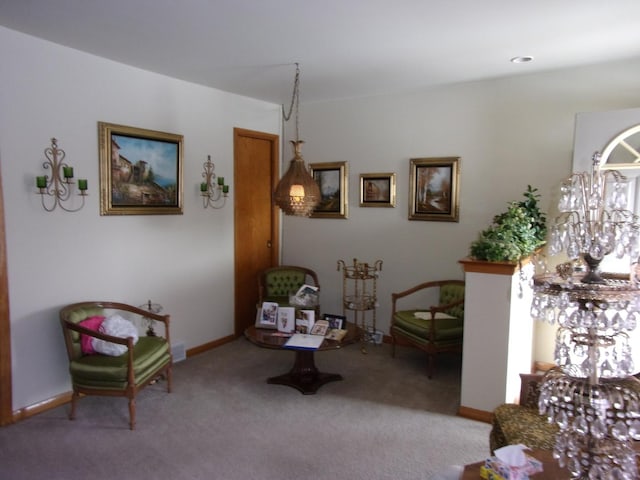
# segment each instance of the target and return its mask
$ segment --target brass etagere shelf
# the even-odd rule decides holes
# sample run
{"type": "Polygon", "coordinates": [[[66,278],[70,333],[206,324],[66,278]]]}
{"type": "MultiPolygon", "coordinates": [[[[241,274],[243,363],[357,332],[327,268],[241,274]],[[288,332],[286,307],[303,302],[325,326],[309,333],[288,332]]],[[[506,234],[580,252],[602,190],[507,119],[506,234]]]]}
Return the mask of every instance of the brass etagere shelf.
{"type": "Polygon", "coordinates": [[[354,258],[352,266],[347,266],[343,260],[338,260],[337,269],[343,271],[343,315],[347,316],[347,312],[353,312],[353,322],[360,330],[361,349],[362,353],[367,353],[366,348],[367,343],[375,343],[377,333],[376,322],[376,310],[379,305],[377,299],[377,282],[382,266],[382,260],[377,260],[372,264],[360,262],[354,258]]]}

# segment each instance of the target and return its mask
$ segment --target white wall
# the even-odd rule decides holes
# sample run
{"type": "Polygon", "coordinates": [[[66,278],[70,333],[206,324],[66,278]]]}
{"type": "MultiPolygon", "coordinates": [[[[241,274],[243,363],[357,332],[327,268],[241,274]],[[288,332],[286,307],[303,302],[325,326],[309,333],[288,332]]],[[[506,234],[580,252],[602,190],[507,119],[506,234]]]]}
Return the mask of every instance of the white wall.
{"type": "Polygon", "coordinates": [[[378,285],[379,308],[377,318],[379,327],[388,333],[391,293],[427,280],[464,277],[458,260],[468,255],[469,246],[480,231],[488,226],[495,214],[503,212],[510,200],[521,200],[528,183],[540,190],[543,208],[548,208],[559,182],[571,172],[575,116],[577,112],[630,108],[640,105],[640,58],[622,62],[450,86],[392,96],[371,97],[301,105],[301,138],[306,141],[303,152],[308,163],[344,161],[349,163],[349,216],[348,220],[284,218],[284,262],[307,265],[317,271],[322,288],[322,305],[325,312],[341,312],[341,273],[336,270],[336,260],[343,259],[349,263],[354,256],[363,261],[383,260],[383,268],[378,285]],[[438,156],[461,156],[460,223],[408,221],[409,158],[438,156]],[[377,172],[397,172],[397,208],[359,208],[359,174],[377,172]]]}
{"type": "Polygon", "coordinates": [[[280,107],[151,73],[69,49],[0,27],[0,148],[6,221],[11,320],[13,377],[13,409],[19,409],[69,390],[66,356],[57,314],[61,305],[84,300],[112,300],[139,305],[150,299],[163,305],[165,312],[172,315],[172,339],[183,341],[188,349],[233,334],[233,158],[233,127],[238,127],[280,134],[280,107]],[[100,216],[97,122],[102,121],[184,135],[184,214],[152,216],[100,216]],[[45,212],[36,193],[34,176],[43,174],[44,150],[55,135],[67,155],[66,160],[75,167],[76,176],[89,179],[88,204],[77,213],[45,212]],[[202,165],[210,153],[217,172],[232,182],[228,205],[222,210],[203,209],[199,195],[202,165]]]}

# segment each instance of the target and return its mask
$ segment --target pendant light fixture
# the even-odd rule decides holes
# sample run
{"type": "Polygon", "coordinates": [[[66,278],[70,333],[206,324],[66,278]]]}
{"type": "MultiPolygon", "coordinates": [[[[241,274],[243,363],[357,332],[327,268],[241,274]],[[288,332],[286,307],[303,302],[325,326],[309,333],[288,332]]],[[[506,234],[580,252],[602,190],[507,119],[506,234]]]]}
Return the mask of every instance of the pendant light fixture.
{"type": "Polygon", "coordinates": [[[274,201],[286,215],[301,216],[310,216],[313,210],[320,200],[320,188],[309,172],[300,151],[303,141],[299,140],[299,84],[300,72],[298,63],[296,63],[296,70],[292,100],[287,114],[282,106],[284,121],[289,121],[295,106],[295,141],[290,142],[294,149],[294,157],[290,162],[289,169],[280,180],[274,192],[274,201]]]}

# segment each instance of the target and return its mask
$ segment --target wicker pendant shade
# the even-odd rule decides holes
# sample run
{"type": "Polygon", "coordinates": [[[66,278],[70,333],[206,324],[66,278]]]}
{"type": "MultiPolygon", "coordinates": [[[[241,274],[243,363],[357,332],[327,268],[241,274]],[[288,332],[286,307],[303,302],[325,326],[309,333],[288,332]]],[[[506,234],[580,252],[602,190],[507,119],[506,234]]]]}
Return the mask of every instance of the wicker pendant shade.
{"type": "Polygon", "coordinates": [[[290,142],[294,149],[294,156],[287,171],[280,180],[274,192],[274,201],[286,215],[301,216],[310,216],[313,210],[320,200],[320,190],[318,185],[307,169],[300,151],[303,141],[299,140],[299,94],[300,72],[298,63],[296,63],[296,71],[291,104],[288,113],[285,113],[284,106],[282,108],[284,121],[288,121],[295,109],[295,141],[290,142]]]}
{"type": "Polygon", "coordinates": [[[290,141],[294,148],[294,158],[291,160],[289,168],[278,184],[274,193],[274,201],[282,210],[286,215],[301,216],[310,216],[320,199],[320,191],[318,185],[307,169],[303,158],[300,152],[301,145],[305,142],[297,140],[298,141],[290,141]]]}

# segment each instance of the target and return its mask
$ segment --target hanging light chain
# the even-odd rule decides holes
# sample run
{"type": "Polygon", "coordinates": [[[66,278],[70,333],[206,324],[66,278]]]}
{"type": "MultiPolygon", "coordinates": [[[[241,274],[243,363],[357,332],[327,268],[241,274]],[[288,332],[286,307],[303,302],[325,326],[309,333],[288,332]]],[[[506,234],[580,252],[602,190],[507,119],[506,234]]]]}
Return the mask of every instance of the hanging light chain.
{"type": "Polygon", "coordinates": [[[292,96],[291,102],[288,113],[285,113],[284,105],[282,105],[282,109],[283,117],[285,121],[289,121],[295,105],[295,138],[297,142],[299,139],[299,81],[300,75],[299,64],[300,63],[296,62],[296,71],[292,96]]]}

